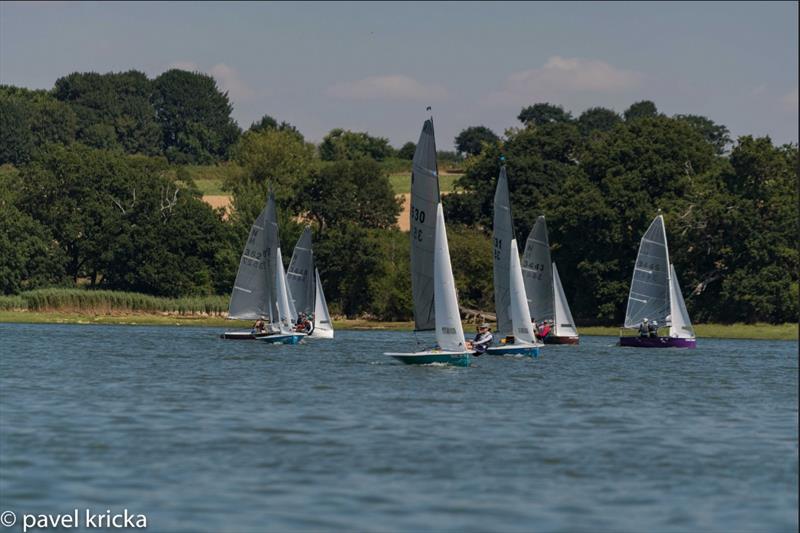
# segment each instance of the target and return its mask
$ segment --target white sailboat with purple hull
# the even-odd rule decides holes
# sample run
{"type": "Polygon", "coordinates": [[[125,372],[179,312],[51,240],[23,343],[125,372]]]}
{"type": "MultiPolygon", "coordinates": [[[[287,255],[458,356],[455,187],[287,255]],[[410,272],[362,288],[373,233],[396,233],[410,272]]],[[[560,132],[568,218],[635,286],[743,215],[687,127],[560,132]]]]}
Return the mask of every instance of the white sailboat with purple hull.
{"type": "Polygon", "coordinates": [[[654,220],[641,240],[628,299],[624,327],[640,330],[638,336],[620,336],[620,346],[648,348],[696,348],[696,338],[688,314],[674,267],[669,261],[669,255],[663,216],[659,215],[654,220]],[[654,322],[669,329],[668,336],[659,336],[657,327],[649,335],[645,326],[654,322]]]}

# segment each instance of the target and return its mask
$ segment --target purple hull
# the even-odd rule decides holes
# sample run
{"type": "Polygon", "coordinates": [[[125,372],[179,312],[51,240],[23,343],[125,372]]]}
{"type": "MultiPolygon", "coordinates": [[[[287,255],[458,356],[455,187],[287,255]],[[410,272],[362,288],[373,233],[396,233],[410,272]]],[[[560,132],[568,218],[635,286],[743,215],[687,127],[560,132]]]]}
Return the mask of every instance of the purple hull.
{"type": "Polygon", "coordinates": [[[692,349],[696,347],[696,339],[692,339],[668,337],[649,337],[627,336],[625,337],[620,337],[620,346],[646,348],[688,348],[692,349]]]}

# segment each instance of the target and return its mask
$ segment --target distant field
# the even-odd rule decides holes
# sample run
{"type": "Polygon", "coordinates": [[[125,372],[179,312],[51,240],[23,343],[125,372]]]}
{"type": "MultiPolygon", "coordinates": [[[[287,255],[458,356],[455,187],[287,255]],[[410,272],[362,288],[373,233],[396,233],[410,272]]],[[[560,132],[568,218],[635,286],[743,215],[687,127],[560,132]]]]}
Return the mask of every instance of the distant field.
{"type": "MultiPolygon", "coordinates": [[[[399,173],[391,174],[389,178],[395,194],[406,194],[410,193],[411,177],[411,172],[405,172],[403,173],[399,173]]],[[[440,173],[439,179],[441,192],[451,192],[454,188],[454,182],[464,174],[453,173],[455,174],[440,173]]]]}
{"type": "MultiPolygon", "coordinates": [[[[194,181],[197,186],[204,195],[211,195],[216,196],[229,194],[229,192],[222,189],[224,182],[226,178],[235,176],[241,172],[241,167],[233,163],[225,163],[217,165],[187,165],[182,168],[181,172],[185,171],[194,181]]],[[[177,178],[180,175],[178,169],[171,170],[172,176],[177,178]]]]}

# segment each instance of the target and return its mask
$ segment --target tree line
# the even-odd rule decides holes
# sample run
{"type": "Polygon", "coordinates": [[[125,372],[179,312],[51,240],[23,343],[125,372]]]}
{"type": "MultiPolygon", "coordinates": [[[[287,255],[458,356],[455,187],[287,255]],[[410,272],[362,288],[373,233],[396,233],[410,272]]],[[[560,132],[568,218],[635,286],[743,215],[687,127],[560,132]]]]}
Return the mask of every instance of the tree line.
{"type": "MultiPolygon", "coordinates": [[[[49,92],[7,86],[0,88],[0,289],[4,295],[42,287],[82,286],[173,297],[229,294],[249,227],[262,208],[269,189],[276,193],[285,262],[305,223],[313,226],[317,259],[330,307],[338,314],[400,320],[411,318],[409,237],[395,226],[401,207],[389,182],[389,170],[408,169],[415,146],[410,142],[395,150],[386,138],[335,128],[316,147],[294,126],[266,115],[243,132],[231,117],[231,103],[209,75],[172,69],[151,80],[142,73],[74,73],[58,80],[49,92]],[[186,169],[189,164],[235,164],[238,170],[223,185],[233,198],[230,213],[208,206],[186,169]]],[[[581,323],[613,323],[621,321],[639,238],[659,209],[665,216],[672,256],[694,321],[796,321],[798,316],[797,185],[797,145],[775,146],[770,139],[745,136],[733,141],[726,127],[698,115],[663,116],[651,101],[633,103],[624,113],[594,107],[575,117],[561,107],[541,102],[520,110],[519,124],[498,135],[484,126],[468,127],[454,139],[455,151],[440,153],[440,162],[462,165],[465,173],[456,183],[457,193],[444,196],[454,271],[462,305],[487,310],[493,309],[491,243],[492,200],[501,155],[507,163],[516,235],[522,242],[539,214],[547,216],[551,245],[574,316],[581,323]]]]}

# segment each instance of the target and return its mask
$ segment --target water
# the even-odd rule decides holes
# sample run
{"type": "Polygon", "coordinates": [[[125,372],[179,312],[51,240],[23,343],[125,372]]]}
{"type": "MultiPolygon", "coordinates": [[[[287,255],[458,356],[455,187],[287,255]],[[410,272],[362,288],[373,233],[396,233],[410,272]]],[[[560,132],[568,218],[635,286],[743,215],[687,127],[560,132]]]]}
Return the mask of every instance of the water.
{"type": "Polygon", "coordinates": [[[642,531],[796,531],[798,524],[798,343],[701,339],[697,351],[621,349],[608,337],[584,337],[580,347],[546,347],[538,360],[481,357],[468,369],[405,366],[383,356],[382,351],[413,348],[413,335],[405,332],[338,332],[336,341],[312,341],[297,347],[216,339],[219,329],[168,327],[0,325],[0,509],[24,513],[61,513],[79,509],[146,514],[150,531],[423,530],[476,531],[642,531]]]}

